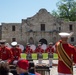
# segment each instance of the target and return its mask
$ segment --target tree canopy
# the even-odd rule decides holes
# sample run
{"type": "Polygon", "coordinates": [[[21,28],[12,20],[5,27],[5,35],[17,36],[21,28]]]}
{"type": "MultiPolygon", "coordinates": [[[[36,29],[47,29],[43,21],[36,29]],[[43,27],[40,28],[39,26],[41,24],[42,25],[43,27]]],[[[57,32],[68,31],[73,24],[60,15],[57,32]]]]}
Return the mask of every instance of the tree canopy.
{"type": "Polygon", "coordinates": [[[57,4],[58,10],[57,11],[53,10],[52,13],[54,16],[65,19],[66,20],[72,21],[76,21],[76,1],[72,0],[60,0],[57,4]]]}

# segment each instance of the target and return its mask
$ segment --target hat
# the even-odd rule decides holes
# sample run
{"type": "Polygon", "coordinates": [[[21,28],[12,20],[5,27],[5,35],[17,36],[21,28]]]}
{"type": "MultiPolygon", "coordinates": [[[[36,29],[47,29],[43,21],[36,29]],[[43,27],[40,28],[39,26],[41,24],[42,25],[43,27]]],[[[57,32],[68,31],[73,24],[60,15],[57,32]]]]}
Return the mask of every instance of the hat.
{"type": "Polygon", "coordinates": [[[28,70],[29,66],[29,62],[25,59],[22,59],[18,61],[17,64],[18,67],[24,69],[24,70],[28,70]]]}
{"type": "Polygon", "coordinates": [[[0,44],[5,44],[6,40],[0,40],[0,44]]]}
{"type": "Polygon", "coordinates": [[[29,43],[26,44],[29,45],[29,43]]]}
{"type": "Polygon", "coordinates": [[[17,42],[12,42],[11,44],[12,46],[16,46],[17,44],[17,42]]]}
{"type": "Polygon", "coordinates": [[[60,35],[60,36],[64,38],[66,37],[70,37],[71,36],[70,33],[62,32],[58,34],[60,35]]]}
{"type": "Polygon", "coordinates": [[[30,46],[30,43],[27,43],[27,46],[30,46]]]}
{"type": "Polygon", "coordinates": [[[42,45],[40,44],[39,42],[38,46],[42,45]]]}
{"type": "Polygon", "coordinates": [[[54,43],[50,42],[49,45],[51,44],[52,45],[54,43]]]}

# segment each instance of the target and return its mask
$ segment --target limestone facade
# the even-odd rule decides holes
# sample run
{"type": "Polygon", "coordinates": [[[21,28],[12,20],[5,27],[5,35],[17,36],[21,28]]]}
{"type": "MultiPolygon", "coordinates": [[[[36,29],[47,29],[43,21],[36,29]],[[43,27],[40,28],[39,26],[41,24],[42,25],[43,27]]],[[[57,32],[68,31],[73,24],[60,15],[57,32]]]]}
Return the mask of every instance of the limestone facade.
{"type": "Polygon", "coordinates": [[[8,43],[11,43],[12,41],[16,41],[21,44],[25,45],[29,42],[30,43],[38,44],[39,41],[41,41],[48,44],[49,42],[53,42],[53,43],[57,42],[60,38],[58,34],[60,32],[74,32],[73,36],[70,38],[69,37],[69,42],[72,44],[76,44],[76,22],[67,22],[61,19],[59,19],[55,17],[54,17],[45,9],[40,9],[35,15],[26,19],[22,19],[21,23],[2,23],[1,26],[1,32],[0,30],[1,34],[1,39],[6,39],[8,43]]]}

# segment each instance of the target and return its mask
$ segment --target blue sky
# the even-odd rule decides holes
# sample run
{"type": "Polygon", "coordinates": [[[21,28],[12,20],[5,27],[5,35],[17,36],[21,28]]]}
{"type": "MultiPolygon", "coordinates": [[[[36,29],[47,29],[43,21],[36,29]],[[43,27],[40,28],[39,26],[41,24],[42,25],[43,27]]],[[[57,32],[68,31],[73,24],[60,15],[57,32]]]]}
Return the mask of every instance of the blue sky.
{"type": "Polygon", "coordinates": [[[0,24],[3,23],[21,23],[21,20],[24,19],[25,19],[34,15],[42,8],[44,8],[49,12],[53,11],[51,10],[56,10],[56,8],[57,10],[56,3],[60,1],[61,0],[0,0],[0,24]]]}

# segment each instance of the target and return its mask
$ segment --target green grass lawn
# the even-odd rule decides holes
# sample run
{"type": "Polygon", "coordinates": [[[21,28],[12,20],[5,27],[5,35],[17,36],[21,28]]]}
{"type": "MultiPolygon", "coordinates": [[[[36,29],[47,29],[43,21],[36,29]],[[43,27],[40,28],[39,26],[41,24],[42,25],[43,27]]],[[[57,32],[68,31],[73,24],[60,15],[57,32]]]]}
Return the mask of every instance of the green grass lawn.
{"type": "MultiPolygon", "coordinates": [[[[48,59],[48,54],[47,53],[43,53],[43,59],[48,59]]],[[[37,59],[37,54],[35,53],[32,54],[32,59],[37,59]]],[[[21,54],[21,58],[25,58],[26,60],[26,55],[27,54],[23,53],[21,54]]],[[[54,58],[52,59],[57,59],[58,57],[56,53],[53,54],[54,58]]]]}

